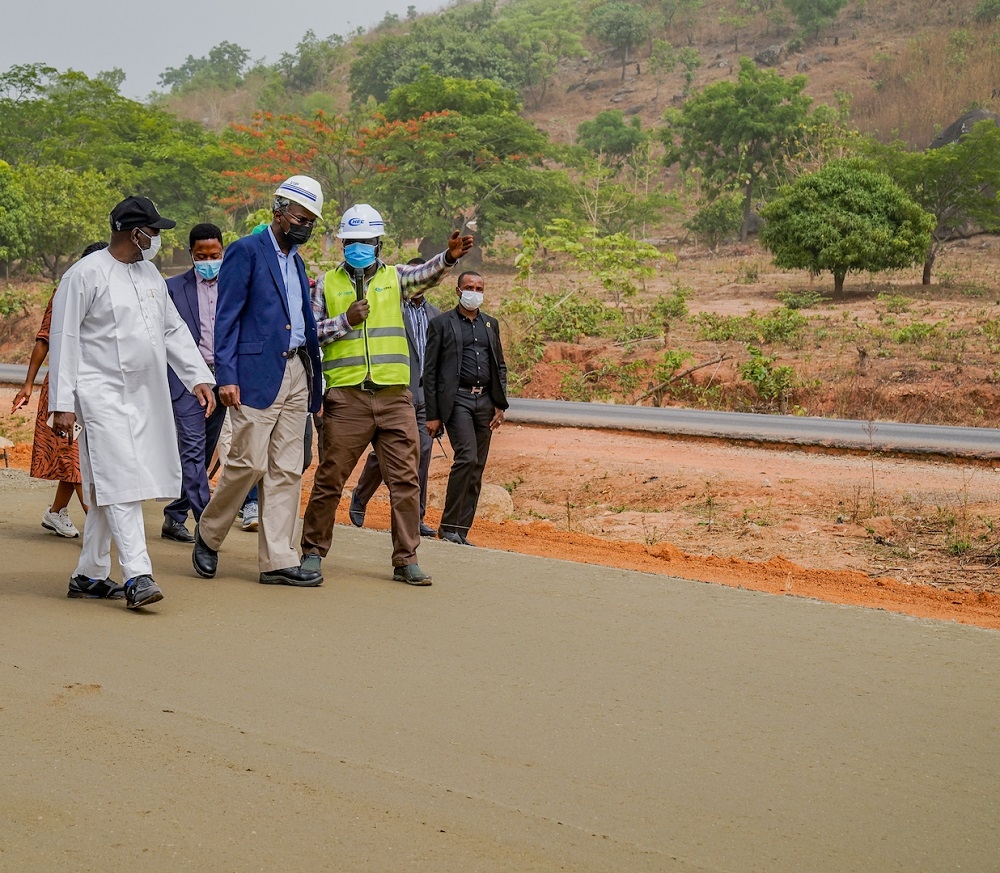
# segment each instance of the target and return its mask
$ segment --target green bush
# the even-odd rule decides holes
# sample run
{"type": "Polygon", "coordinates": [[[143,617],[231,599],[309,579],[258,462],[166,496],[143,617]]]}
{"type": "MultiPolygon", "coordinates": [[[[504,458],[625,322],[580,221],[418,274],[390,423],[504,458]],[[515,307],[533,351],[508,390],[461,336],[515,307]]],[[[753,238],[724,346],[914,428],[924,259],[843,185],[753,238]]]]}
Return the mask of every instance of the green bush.
{"type": "Polygon", "coordinates": [[[724,316],[712,313],[701,313],[695,317],[694,322],[699,328],[699,335],[702,340],[722,342],[731,341],[768,344],[794,340],[809,321],[797,311],[781,306],[766,316],[759,316],[752,312],[746,316],[724,316]]]}
{"type": "Polygon", "coordinates": [[[928,337],[935,335],[938,331],[938,325],[921,322],[915,322],[892,332],[891,336],[894,342],[898,344],[918,344],[928,337]]]}
{"type": "Polygon", "coordinates": [[[562,298],[556,295],[549,294],[543,296],[539,304],[540,315],[538,327],[544,340],[576,343],[583,336],[614,336],[621,326],[623,321],[621,311],[610,308],[600,301],[562,298]]]}
{"type": "Polygon", "coordinates": [[[720,195],[701,209],[697,214],[682,226],[693,233],[711,249],[715,249],[719,243],[728,238],[732,238],[739,234],[742,224],[742,210],[743,196],[737,192],[727,192],[720,195]]]}
{"type": "Polygon", "coordinates": [[[16,315],[26,314],[30,295],[25,289],[11,287],[0,291],[0,318],[6,318],[16,315]]]}
{"type": "Polygon", "coordinates": [[[1000,15],[1000,0],[980,0],[976,7],[974,14],[975,21],[982,24],[994,22],[1000,15]]]}
{"type": "Polygon", "coordinates": [[[810,289],[798,292],[779,292],[776,296],[783,306],[790,310],[808,309],[818,306],[824,301],[824,297],[820,292],[810,289]]]}
{"type": "Polygon", "coordinates": [[[771,404],[777,400],[783,407],[788,396],[795,386],[797,379],[794,369],[789,366],[775,366],[776,358],[772,356],[765,356],[759,347],[749,346],[748,351],[752,357],[742,365],[740,370],[742,378],[753,385],[759,397],[771,404]]]}
{"type": "Polygon", "coordinates": [[[651,315],[663,321],[681,320],[688,316],[687,299],[693,293],[693,289],[678,284],[670,295],[660,295],[652,309],[651,315]]]}

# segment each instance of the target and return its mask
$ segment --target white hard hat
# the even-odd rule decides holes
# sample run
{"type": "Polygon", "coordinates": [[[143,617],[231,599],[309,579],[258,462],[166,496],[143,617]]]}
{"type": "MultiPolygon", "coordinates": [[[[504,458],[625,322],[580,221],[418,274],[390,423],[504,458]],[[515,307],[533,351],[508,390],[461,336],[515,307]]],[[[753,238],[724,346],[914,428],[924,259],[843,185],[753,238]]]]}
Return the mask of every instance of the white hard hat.
{"type": "Polygon", "coordinates": [[[317,216],[321,216],[324,201],[321,186],[315,179],[302,175],[295,175],[281,183],[274,193],[278,197],[283,197],[304,207],[317,216]]]}
{"type": "Polygon", "coordinates": [[[384,223],[380,214],[368,204],[358,204],[349,208],[343,215],[337,236],[341,239],[368,239],[382,236],[384,232],[384,223]]]}

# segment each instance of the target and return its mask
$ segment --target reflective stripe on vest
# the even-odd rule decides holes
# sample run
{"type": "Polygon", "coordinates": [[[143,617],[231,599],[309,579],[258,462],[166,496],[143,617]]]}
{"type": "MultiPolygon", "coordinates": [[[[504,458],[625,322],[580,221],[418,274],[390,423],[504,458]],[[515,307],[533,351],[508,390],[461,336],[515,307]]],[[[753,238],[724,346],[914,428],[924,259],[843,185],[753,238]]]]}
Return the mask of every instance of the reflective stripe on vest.
{"type": "MultiPolygon", "coordinates": [[[[357,386],[367,378],[380,385],[408,385],[410,377],[410,356],[402,314],[398,274],[393,266],[382,266],[367,284],[366,297],[369,304],[369,315],[365,322],[351,330],[341,338],[323,347],[323,367],[325,388],[357,386]]],[[[346,312],[357,298],[352,279],[343,268],[326,272],[324,280],[324,293],[328,314],[331,318],[346,312]]]]}

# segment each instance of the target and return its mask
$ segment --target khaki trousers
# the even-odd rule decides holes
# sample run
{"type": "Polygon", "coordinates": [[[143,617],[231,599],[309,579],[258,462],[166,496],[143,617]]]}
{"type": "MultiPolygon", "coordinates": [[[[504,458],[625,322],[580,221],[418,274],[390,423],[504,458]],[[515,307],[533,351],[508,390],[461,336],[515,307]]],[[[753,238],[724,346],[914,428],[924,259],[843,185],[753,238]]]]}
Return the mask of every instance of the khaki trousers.
{"type": "Polygon", "coordinates": [[[393,550],[392,563],[394,567],[415,563],[419,543],[420,493],[418,474],[420,447],[412,396],[407,386],[394,386],[373,393],[353,388],[329,388],[324,399],[323,430],[323,450],[304,517],[301,546],[303,554],[318,554],[325,557],[331,548],[335,515],[346,481],[361,456],[372,442],[390,495],[393,550]]]}
{"type": "Polygon", "coordinates": [[[297,566],[300,561],[295,546],[297,521],[301,498],[301,475],[304,449],[303,435],[308,409],[308,382],[302,359],[296,356],[288,360],[280,389],[272,405],[263,410],[243,405],[228,410],[232,429],[232,441],[214,493],[203,513],[198,526],[199,535],[208,547],[219,550],[247,494],[256,482],[263,479],[259,497],[258,553],[260,571],[265,572],[297,566]]]}

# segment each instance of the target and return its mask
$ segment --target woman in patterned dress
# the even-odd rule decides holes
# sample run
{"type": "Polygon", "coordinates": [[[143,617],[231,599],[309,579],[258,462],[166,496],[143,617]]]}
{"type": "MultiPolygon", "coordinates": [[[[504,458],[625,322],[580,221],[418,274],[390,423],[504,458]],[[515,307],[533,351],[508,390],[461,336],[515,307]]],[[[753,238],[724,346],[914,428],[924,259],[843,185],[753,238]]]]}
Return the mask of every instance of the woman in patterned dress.
{"type": "MultiPolygon", "coordinates": [[[[58,437],[48,425],[48,396],[49,382],[47,374],[41,388],[35,422],[30,472],[32,478],[58,481],[54,499],[50,507],[43,515],[41,523],[43,527],[61,536],[70,538],[79,536],[79,532],[68,515],[67,507],[73,494],[76,494],[86,514],[87,508],[83,495],[77,442],[58,437]]],[[[25,383],[14,398],[12,412],[26,405],[32,394],[35,378],[48,353],[53,294],[45,311],[29,361],[25,383]]],[[[106,241],[88,246],[82,257],[107,247],[106,241]]]]}

